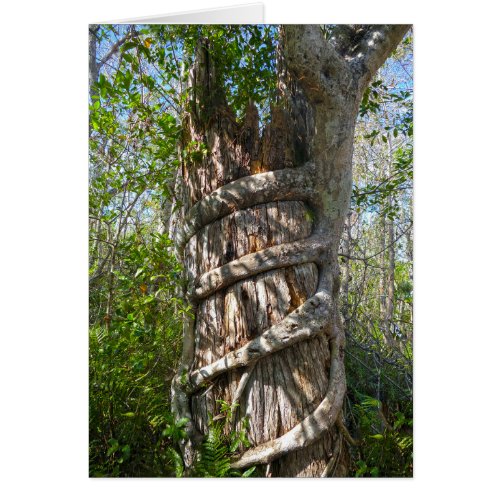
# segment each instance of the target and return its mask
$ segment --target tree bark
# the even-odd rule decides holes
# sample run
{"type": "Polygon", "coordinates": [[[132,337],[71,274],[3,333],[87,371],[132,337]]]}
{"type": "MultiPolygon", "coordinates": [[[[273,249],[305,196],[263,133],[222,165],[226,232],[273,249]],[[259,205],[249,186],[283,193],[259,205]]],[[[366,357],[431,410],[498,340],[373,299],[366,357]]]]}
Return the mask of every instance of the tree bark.
{"type": "MultiPolygon", "coordinates": [[[[392,340],[392,345],[396,345],[393,332],[394,303],[395,291],[395,253],[394,230],[394,221],[388,217],[387,224],[387,239],[388,251],[387,274],[387,280],[386,284],[387,288],[386,299],[386,305],[385,326],[388,337],[392,340]]],[[[388,203],[391,203],[390,198],[388,203]]]]}
{"type": "MultiPolygon", "coordinates": [[[[394,305],[395,287],[395,252],[394,229],[394,222],[390,215],[382,214],[381,248],[383,250],[381,258],[382,262],[381,287],[381,307],[382,329],[386,345],[397,349],[397,343],[394,337],[393,330],[394,305]]],[[[390,178],[393,174],[393,146],[391,134],[387,133],[388,145],[388,161],[385,169],[385,174],[386,178],[390,178]]],[[[386,200],[387,208],[391,211],[393,204],[393,195],[389,195],[386,200]]],[[[386,111],[385,116],[388,122],[388,115],[386,111]]]]}
{"type": "Polygon", "coordinates": [[[253,445],[233,462],[233,468],[246,468],[256,464],[267,464],[265,475],[279,477],[346,476],[348,465],[347,447],[334,423],[340,418],[345,390],[344,358],[344,335],[336,308],[340,280],[336,254],[351,194],[351,164],[354,128],[359,102],[370,77],[402,37],[407,28],[381,29],[378,39],[372,27],[363,34],[371,39],[365,51],[354,57],[351,50],[342,54],[324,39],[319,26],[287,26],[282,29],[279,62],[282,102],[272,110],[271,124],[259,136],[257,108],[250,104],[243,122],[239,125],[226,102],[208,40],[200,44],[191,76],[192,100],[183,143],[187,153],[182,163],[178,194],[183,206],[172,226],[180,258],[184,259],[188,284],[186,291],[193,307],[193,317],[185,323],[183,360],[172,387],[173,409],[178,417],[186,417],[189,438],[183,454],[188,465],[193,461],[193,447],[207,430],[210,416],[219,413],[217,401],[239,402],[234,426],[241,430],[245,416],[249,421],[248,437],[253,445]]]}
{"type": "Polygon", "coordinates": [[[89,26],[89,38],[88,42],[89,60],[89,94],[90,96],[94,95],[95,91],[93,90],[93,86],[97,81],[99,77],[99,67],[97,61],[97,32],[99,29],[99,25],[91,24],[89,26]]]}
{"type": "Polygon", "coordinates": [[[345,227],[341,244],[342,254],[345,256],[343,265],[341,265],[342,277],[341,293],[343,300],[341,307],[341,313],[345,323],[345,329],[349,332],[350,328],[351,312],[349,304],[349,297],[351,276],[350,269],[351,265],[349,257],[350,257],[352,244],[352,228],[356,221],[356,213],[352,211],[349,211],[346,217],[345,227]]]}

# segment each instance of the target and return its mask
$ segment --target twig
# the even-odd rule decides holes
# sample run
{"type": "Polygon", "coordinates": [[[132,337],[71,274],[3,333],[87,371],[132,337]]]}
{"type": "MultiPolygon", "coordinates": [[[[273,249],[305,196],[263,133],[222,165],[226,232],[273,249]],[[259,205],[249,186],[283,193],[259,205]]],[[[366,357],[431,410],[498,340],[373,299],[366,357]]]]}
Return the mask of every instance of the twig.
{"type": "Polygon", "coordinates": [[[413,224],[410,224],[409,226],[388,245],[378,252],[370,256],[366,257],[356,257],[349,255],[341,253],[338,253],[338,256],[346,258],[350,260],[359,260],[365,262],[379,255],[393,245],[413,227],[413,224]]]}
{"type": "Polygon", "coordinates": [[[342,419],[342,415],[339,415],[338,419],[336,421],[336,425],[341,433],[347,441],[347,442],[353,446],[359,446],[360,444],[359,440],[354,439],[350,434],[342,419]]]}

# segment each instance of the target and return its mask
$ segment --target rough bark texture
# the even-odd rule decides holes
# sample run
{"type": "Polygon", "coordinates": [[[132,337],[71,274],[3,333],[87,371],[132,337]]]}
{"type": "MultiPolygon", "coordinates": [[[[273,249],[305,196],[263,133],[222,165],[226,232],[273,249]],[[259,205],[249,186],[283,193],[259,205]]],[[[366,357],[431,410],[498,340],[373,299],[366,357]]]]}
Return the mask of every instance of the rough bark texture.
{"type": "MultiPolygon", "coordinates": [[[[257,110],[250,104],[244,122],[239,125],[225,103],[207,43],[201,43],[191,77],[193,101],[184,144],[204,143],[209,153],[203,158],[194,155],[182,164],[182,178],[186,187],[181,197],[184,205],[174,230],[185,263],[195,320],[186,322],[185,341],[182,365],[173,386],[173,406],[178,415],[191,419],[188,428],[192,442],[206,432],[210,416],[218,414],[217,400],[240,403],[234,426],[241,427],[243,417],[249,416],[249,438],[253,445],[232,464],[237,469],[267,463],[266,476],[295,477],[344,476],[347,470],[346,444],[334,425],[341,411],[345,388],[343,364],[343,333],[336,310],[339,281],[335,254],[350,196],[353,135],[357,109],[370,65],[358,60],[352,67],[323,39],[317,26],[287,26],[283,32],[280,81],[284,105],[273,109],[270,126],[259,136],[257,110]]],[[[184,456],[188,462],[193,458],[188,445],[184,456]]]]}
{"type": "Polygon", "coordinates": [[[99,25],[91,24],[89,27],[89,38],[88,42],[89,60],[89,89],[90,95],[93,95],[92,86],[97,82],[99,75],[99,70],[97,62],[97,30],[99,29],[99,25]]]}

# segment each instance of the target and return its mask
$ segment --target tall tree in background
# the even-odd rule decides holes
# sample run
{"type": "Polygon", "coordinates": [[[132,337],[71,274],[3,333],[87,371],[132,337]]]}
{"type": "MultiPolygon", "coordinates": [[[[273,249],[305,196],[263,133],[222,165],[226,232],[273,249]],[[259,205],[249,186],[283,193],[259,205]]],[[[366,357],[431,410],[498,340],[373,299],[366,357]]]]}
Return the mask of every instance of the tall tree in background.
{"type": "Polygon", "coordinates": [[[188,464],[193,460],[192,447],[208,429],[210,416],[219,413],[218,400],[232,403],[236,415],[233,424],[238,431],[247,425],[251,446],[233,464],[234,469],[267,463],[267,476],[345,476],[347,469],[340,417],[346,388],[344,369],[344,335],[337,311],[339,283],[337,251],[351,195],[353,136],[359,105],[370,80],[410,27],[401,25],[333,26],[328,42],[319,26],[283,26],[279,58],[280,101],[272,110],[270,123],[261,136],[257,108],[249,104],[243,122],[238,122],[226,102],[218,63],[207,40],[200,43],[191,76],[191,110],[184,125],[183,156],[179,180],[178,200],[182,206],[172,227],[188,276],[188,291],[192,305],[192,317],[185,325],[182,363],[172,389],[173,407],[178,418],[186,418],[189,439],[185,447],[185,459],[188,464]]]}

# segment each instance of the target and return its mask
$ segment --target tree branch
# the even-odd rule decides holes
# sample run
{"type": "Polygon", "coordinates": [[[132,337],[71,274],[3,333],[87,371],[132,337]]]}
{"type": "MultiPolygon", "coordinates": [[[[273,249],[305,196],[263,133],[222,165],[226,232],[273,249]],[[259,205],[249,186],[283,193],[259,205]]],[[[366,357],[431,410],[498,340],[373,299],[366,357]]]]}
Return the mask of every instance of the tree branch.
{"type": "Polygon", "coordinates": [[[342,257],[351,260],[357,260],[364,261],[365,263],[369,260],[379,255],[389,248],[389,247],[394,245],[399,239],[409,231],[412,229],[413,225],[411,223],[402,233],[395,238],[393,242],[386,246],[381,250],[377,252],[376,253],[366,257],[357,257],[342,253],[337,253],[338,257],[342,257]]]}
{"type": "Polygon", "coordinates": [[[276,201],[293,200],[309,201],[314,195],[313,181],[315,172],[314,165],[308,164],[298,168],[289,168],[247,176],[222,186],[195,204],[186,215],[184,225],[174,234],[178,253],[182,254],[184,247],[191,237],[204,226],[236,211],[260,204],[276,201]]]}
{"type": "Polygon", "coordinates": [[[283,36],[284,56],[287,62],[287,69],[299,80],[309,99],[313,102],[321,102],[335,95],[334,89],[338,86],[346,84],[349,80],[350,69],[347,62],[331,43],[327,41],[319,25],[284,25],[283,30],[283,36]]]}
{"type": "Polygon", "coordinates": [[[322,332],[327,332],[327,327],[331,322],[332,306],[332,299],[327,292],[321,290],[284,318],[281,322],[273,326],[261,335],[238,349],[230,352],[218,360],[191,373],[186,389],[188,393],[194,393],[206,382],[225,372],[252,364],[263,358],[302,341],[313,337],[322,332]]]}
{"type": "Polygon", "coordinates": [[[382,65],[391,53],[397,46],[411,27],[411,25],[368,25],[365,35],[361,38],[360,42],[351,48],[352,58],[350,63],[354,70],[360,76],[360,88],[362,92],[376,72],[382,65]]]}
{"type": "Polygon", "coordinates": [[[345,372],[343,363],[344,349],[344,334],[340,328],[332,342],[331,353],[331,364],[328,389],[324,398],[317,408],[306,418],[285,434],[277,438],[250,449],[243,453],[236,461],[231,464],[231,468],[238,469],[245,468],[255,464],[267,464],[283,455],[306,447],[318,440],[337,420],[341,411],[346,388],[345,372]]]}
{"type": "Polygon", "coordinates": [[[328,247],[323,236],[313,236],[305,239],[273,246],[244,256],[203,274],[196,281],[192,295],[197,301],[210,295],[239,281],[270,270],[318,261],[324,253],[328,247]]]}
{"type": "Polygon", "coordinates": [[[104,64],[106,64],[109,60],[118,50],[125,42],[130,36],[130,30],[128,30],[124,36],[112,45],[112,46],[106,55],[102,58],[98,64],[98,70],[100,70],[104,64]]]}

